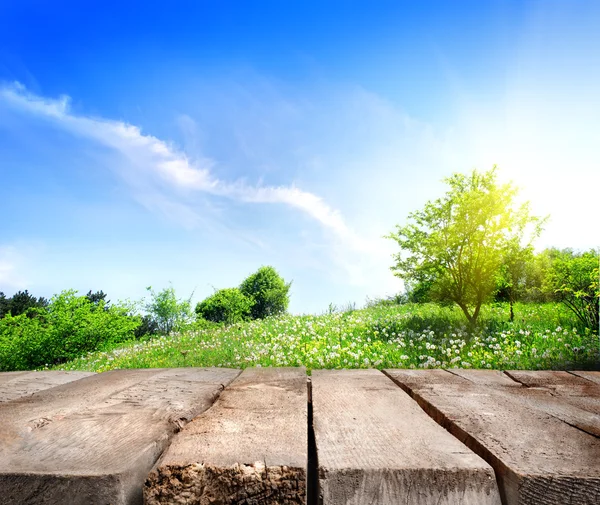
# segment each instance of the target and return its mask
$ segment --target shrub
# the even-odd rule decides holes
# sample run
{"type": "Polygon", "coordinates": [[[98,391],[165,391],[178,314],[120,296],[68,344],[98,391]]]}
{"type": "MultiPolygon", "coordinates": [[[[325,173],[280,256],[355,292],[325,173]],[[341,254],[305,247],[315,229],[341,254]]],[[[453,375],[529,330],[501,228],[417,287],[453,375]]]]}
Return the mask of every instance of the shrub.
{"type": "Polygon", "coordinates": [[[567,306],[577,317],[585,327],[589,328],[592,332],[597,334],[599,330],[599,304],[600,300],[599,275],[600,252],[593,250],[582,253],[575,253],[568,249],[560,252],[554,260],[545,279],[545,289],[554,293],[558,300],[567,306]]]}
{"type": "Polygon", "coordinates": [[[186,300],[178,300],[173,287],[166,288],[157,293],[153,291],[151,287],[147,288],[151,295],[151,300],[143,306],[153,319],[158,327],[158,332],[167,335],[174,331],[181,331],[185,325],[191,321],[192,314],[191,307],[191,296],[186,300]]]}
{"type": "Polygon", "coordinates": [[[249,318],[251,309],[253,305],[253,300],[245,295],[237,288],[225,288],[217,291],[203,301],[197,304],[195,311],[197,315],[209,321],[219,323],[223,322],[229,324],[243,321],[249,318]]]}
{"type": "Polygon", "coordinates": [[[23,370],[61,363],[75,358],[94,350],[105,348],[132,338],[136,327],[140,324],[139,318],[128,315],[128,309],[114,305],[105,310],[103,300],[96,306],[85,296],[76,296],[76,291],[65,291],[52,298],[47,308],[30,309],[37,311],[37,317],[30,318],[23,314],[16,316],[8,315],[0,321],[0,371],[23,370]]]}
{"type": "Polygon", "coordinates": [[[253,300],[253,304],[251,310],[251,316],[253,319],[264,318],[268,316],[285,313],[289,304],[289,299],[288,292],[292,283],[286,283],[274,268],[270,266],[262,266],[258,271],[251,275],[243,281],[240,287],[240,291],[245,295],[253,300]]]}
{"type": "Polygon", "coordinates": [[[155,319],[149,314],[146,314],[141,317],[139,326],[135,329],[134,336],[136,339],[140,339],[146,337],[157,335],[159,332],[159,326],[155,319]]]}

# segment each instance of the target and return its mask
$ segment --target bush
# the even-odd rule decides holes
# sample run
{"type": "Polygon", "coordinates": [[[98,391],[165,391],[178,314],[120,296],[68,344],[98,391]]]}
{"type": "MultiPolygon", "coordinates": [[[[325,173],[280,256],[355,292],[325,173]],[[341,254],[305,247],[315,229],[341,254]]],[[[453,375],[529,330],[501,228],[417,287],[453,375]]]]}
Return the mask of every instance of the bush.
{"type": "Polygon", "coordinates": [[[159,334],[159,326],[155,319],[150,315],[146,314],[141,317],[139,326],[135,329],[134,336],[136,339],[140,339],[144,337],[148,337],[153,336],[159,334]]]}
{"type": "Polygon", "coordinates": [[[27,317],[25,313],[17,316],[7,315],[0,322],[0,371],[31,369],[65,362],[95,350],[105,348],[132,338],[136,327],[140,324],[139,318],[129,316],[127,308],[114,305],[105,310],[103,300],[96,306],[85,296],[76,296],[76,291],[65,291],[52,298],[47,308],[30,309],[37,311],[37,317],[27,317]]]}
{"type": "Polygon", "coordinates": [[[29,317],[35,317],[37,313],[35,309],[47,307],[48,301],[42,297],[37,298],[29,293],[28,290],[20,291],[8,298],[0,291],[0,318],[2,318],[9,313],[13,316],[17,316],[21,314],[25,314],[29,317]]]}
{"type": "Polygon", "coordinates": [[[253,300],[253,304],[251,310],[251,317],[254,319],[264,318],[268,316],[285,313],[289,304],[289,298],[288,294],[291,283],[286,284],[283,279],[273,267],[269,266],[262,266],[258,271],[251,275],[243,281],[240,287],[240,291],[245,295],[253,300]]]}
{"type": "Polygon", "coordinates": [[[198,316],[213,322],[230,324],[243,321],[249,318],[251,309],[253,305],[253,300],[245,295],[237,288],[225,288],[217,291],[203,301],[197,304],[195,311],[198,316]]]}
{"type": "Polygon", "coordinates": [[[174,331],[181,331],[186,324],[190,322],[192,317],[191,306],[191,296],[186,300],[178,300],[173,287],[163,289],[162,291],[155,293],[150,286],[146,289],[151,293],[151,301],[146,303],[144,307],[156,324],[158,328],[158,332],[167,335],[174,331]]]}
{"type": "Polygon", "coordinates": [[[590,329],[593,333],[597,334],[599,330],[599,304],[600,300],[599,277],[599,271],[600,255],[598,251],[591,250],[583,253],[575,253],[568,249],[560,252],[554,260],[545,279],[545,289],[555,294],[558,300],[567,306],[574,313],[584,326],[590,329]]]}

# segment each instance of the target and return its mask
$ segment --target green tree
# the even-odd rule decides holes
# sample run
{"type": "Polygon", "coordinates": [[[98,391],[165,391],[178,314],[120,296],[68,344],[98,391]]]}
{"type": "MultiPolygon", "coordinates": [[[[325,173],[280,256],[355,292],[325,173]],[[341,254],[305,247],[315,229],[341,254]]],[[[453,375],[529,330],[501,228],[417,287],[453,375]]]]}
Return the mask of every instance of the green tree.
{"type": "Polygon", "coordinates": [[[510,310],[510,322],[514,321],[514,306],[515,302],[522,300],[526,294],[528,277],[528,267],[534,258],[532,245],[525,247],[521,247],[519,243],[512,243],[507,247],[502,264],[497,275],[496,288],[496,300],[509,302],[510,310]]]}
{"type": "Polygon", "coordinates": [[[245,295],[237,288],[228,288],[219,290],[196,305],[195,311],[198,316],[212,322],[230,324],[240,322],[248,319],[253,305],[253,300],[245,295]]]}
{"type": "Polygon", "coordinates": [[[93,350],[105,348],[132,338],[136,327],[140,324],[139,318],[131,317],[127,307],[113,305],[104,311],[103,300],[97,308],[86,296],[77,296],[75,291],[65,291],[53,297],[47,307],[29,309],[36,312],[36,317],[29,317],[25,313],[15,316],[9,314],[0,320],[0,371],[31,369],[64,362],[73,359],[93,350]]]}
{"type": "Polygon", "coordinates": [[[1,319],[9,312],[10,308],[10,298],[7,298],[5,294],[3,294],[5,293],[0,291],[0,319],[1,319]]]}
{"type": "Polygon", "coordinates": [[[240,291],[246,296],[253,300],[253,304],[251,310],[251,316],[253,319],[264,318],[268,316],[285,313],[289,304],[289,290],[292,282],[286,283],[274,268],[270,266],[262,266],[256,272],[245,279],[240,286],[240,291]]]}
{"type": "Polygon", "coordinates": [[[547,273],[544,280],[544,290],[552,293],[563,303],[574,312],[583,325],[598,334],[599,329],[599,305],[600,301],[599,274],[600,252],[593,250],[581,253],[576,253],[569,249],[555,252],[555,256],[547,273]]]}
{"type": "Polygon", "coordinates": [[[42,297],[37,298],[29,293],[28,290],[16,292],[12,297],[7,298],[4,294],[0,292],[0,319],[9,313],[14,316],[25,314],[29,317],[34,317],[38,313],[34,309],[46,307],[48,304],[48,300],[42,297]]]}
{"type": "Polygon", "coordinates": [[[160,333],[167,335],[174,331],[180,331],[190,320],[192,316],[191,305],[191,299],[192,295],[186,300],[178,300],[175,291],[173,287],[166,288],[157,293],[150,287],[146,288],[151,297],[150,301],[144,304],[144,308],[152,317],[156,323],[160,333]]]}
{"type": "Polygon", "coordinates": [[[104,310],[108,310],[110,304],[110,300],[106,300],[107,294],[101,290],[93,293],[90,289],[86,295],[85,295],[91,303],[95,305],[95,306],[99,306],[101,301],[103,304],[104,310]]]}
{"type": "Polygon", "coordinates": [[[450,187],[443,198],[427,202],[423,209],[409,214],[409,223],[404,226],[397,225],[396,232],[386,236],[399,244],[401,252],[395,255],[395,263],[392,267],[394,274],[403,279],[408,285],[430,282],[430,296],[439,301],[451,302],[458,305],[471,325],[476,324],[482,304],[490,299],[495,290],[498,273],[505,259],[513,249],[530,247],[531,242],[541,231],[541,219],[531,216],[528,203],[515,207],[516,188],[511,184],[499,184],[496,179],[496,166],[484,174],[474,170],[470,175],[456,174],[444,180],[450,187]]]}

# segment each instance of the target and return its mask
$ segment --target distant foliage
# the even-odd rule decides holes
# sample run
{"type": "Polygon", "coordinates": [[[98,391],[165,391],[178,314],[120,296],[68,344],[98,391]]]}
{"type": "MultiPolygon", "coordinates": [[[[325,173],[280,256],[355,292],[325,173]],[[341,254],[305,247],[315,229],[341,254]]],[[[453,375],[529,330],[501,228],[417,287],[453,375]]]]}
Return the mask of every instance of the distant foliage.
{"type": "Polygon", "coordinates": [[[248,320],[254,303],[253,299],[245,295],[237,288],[227,288],[219,290],[201,302],[197,304],[195,311],[198,316],[212,322],[230,324],[248,320]]]}
{"type": "Polygon", "coordinates": [[[85,295],[90,302],[97,307],[102,301],[106,310],[109,306],[111,302],[106,300],[107,294],[102,291],[92,292],[91,290],[85,295]]]}
{"type": "Polygon", "coordinates": [[[167,335],[174,331],[179,331],[192,321],[191,296],[186,300],[181,300],[177,299],[175,291],[173,287],[166,288],[157,293],[150,286],[146,289],[150,294],[150,300],[144,304],[144,308],[152,318],[157,325],[159,333],[167,335]]]}
{"type": "Polygon", "coordinates": [[[388,307],[398,305],[403,305],[409,303],[409,294],[400,292],[394,295],[388,296],[384,298],[376,297],[377,298],[372,298],[366,297],[365,308],[384,307],[388,307]]]}
{"type": "Polygon", "coordinates": [[[37,298],[29,293],[27,289],[24,291],[19,291],[11,297],[6,297],[4,293],[0,291],[0,318],[4,317],[9,313],[13,316],[17,316],[22,314],[26,314],[30,317],[34,317],[37,313],[34,309],[46,307],[48,305],[48,301],[42,297],[37,298]]]}
{"type": "Polygon", "coordinates": [[[254,319],[259,319],[274,315],[282,314],[286,312],[289,304],[289,290],[292,283],[286,283],[274,268],[270,266],[264,266],[244,280],[240,286],[240,291],[246,296],[253,300],[253,304],[251,310],[251,317],[254,319]]]}
{"type": "Polygon", "coordinates": [[[140,339],[144,337],[149,337],[160,334],[159,326],[155,319],[149,314],[144,314],[146,315],[141,316],[139,326],[135,330],[134,335],[136,339],[140,339]]]}
{"type": "Polygon", "coordinates": [[[75,291],[64,291],[53,297],[47,307],[29,309],[35,312],[35,317],[28,317],[25,313],[15,316],[9,314],[0,320],[0,371],[31,369],[66,362],[89,352],[132,339],[136,327],[140,324],[139,318],[130,316],[127,308],[114,305],[106,309],[102,300],[96,307],[86,296],[77,296],[75,291]]]}
{"type": "Polygon", "coordinates": [[[407,300],[412,303],[426,303],[434,301],[435,296],[432,294],[432,290],[434,287],[434,281],[429,279],[425,280],[421,280],[407,285],[406,294],[407,300]]]}
{"type": "Polygon", "coordinates": [[[569,249],[556,253],[544,281],[544,289],[554,294],[558,300],[567,306],[588,329],[597,334],[599,330],[599,305],[600,301],[599,274],[600,252],[592,250],[582,253],[576,253],[569,249]]]}

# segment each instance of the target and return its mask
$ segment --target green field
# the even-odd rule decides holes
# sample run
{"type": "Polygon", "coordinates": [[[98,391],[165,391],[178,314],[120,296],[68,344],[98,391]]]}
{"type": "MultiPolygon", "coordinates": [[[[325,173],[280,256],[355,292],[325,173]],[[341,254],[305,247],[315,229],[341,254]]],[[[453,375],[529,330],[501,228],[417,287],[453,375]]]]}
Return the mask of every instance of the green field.
{"type": "Polygon", "coordinates": [[[157,367],[214,366],[242,368],[252,366],[305,366],[309,369],[324,368],[450,368],[525,369],[567,369],[595,367],[600,362],[598,336],[584,330],[569,310],[561,304],[516,304],[514,322],[509,322],[509,310],[505,303],[484,306],[477,329],[469,332],[464,318],[458,309],[430,304],[389,304],[364,309],[320,315],[282,316],[225,326],[215,325],[204,329],[191,328],[181,333],[130,343],[106,352],[95,352],[57,367],[62,370],[87,370],[99,372],[112,369],[157,367]]]}

